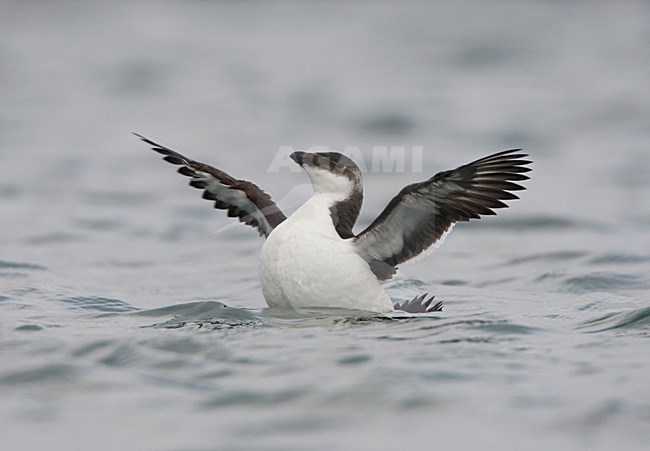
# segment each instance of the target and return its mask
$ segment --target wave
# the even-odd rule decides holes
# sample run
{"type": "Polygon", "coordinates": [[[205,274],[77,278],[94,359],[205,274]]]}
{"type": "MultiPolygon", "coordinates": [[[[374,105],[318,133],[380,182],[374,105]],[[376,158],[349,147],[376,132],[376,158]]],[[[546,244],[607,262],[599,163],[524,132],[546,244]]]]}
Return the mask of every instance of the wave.
{"type": "Polygon", "coordinates": [[[138,311],[130,314],[134,316],[158,318],[173,315],[171,319],[154,324],[148,327],[173,329],[191,326],[199,328],[203,327],[213,329],[231,328],[245,326],[257,326],[265,324],[261,315],[250,310],[230,307],[218,301],[196,301],[198,302],[183,303],[154,309],[138,311]]]}
{"type": "Polygon", "coordinates": [[[531,254],[513,258],[506,262],[505,265],[517,265],[530,262],[558,262],[578,259],[585,256],[587,253],[583,251],[555,251],[553,252],[547,252],[531,254]]]}
{"type": "Polygon", "coordinates": [[[109,313],[120,313],[138,310],[137,308],[121,300],[95,296],[76,296],[72,297],[60,298],[59,301],[72,305],[74,307],[86,310],[97,311],[109,313]]]}
{"type": "Polygon", "coordinates": [[[650,255],[634,254],[618,252],[610,252],[595,257],[591,259],[589,263],[596,265],[605,264],[637,264],[650,262],[650,255]]]}
{"type": "Polygon", "coordinates": [[[649,284],[647,280],[639,274],[617,273],[605,271],[601,271],[567,278],[562,283],[568,290],[575,293],[601,291],[608,291],[626,289],[632,289],[647,288],[649,284]]]}
{"type": "Polygon", "coordinates": [[[612,312],[606,314],[586,321],[581,323],[577,328],[589,332],[598,332],[623,329],[643,329],[650,328],[650,307],[645,307],[628,311],[612,312]]]}
{"type": "Polygon", "coordinates": [[[10,278],[23,277],[27,276],[27,272],[34,271],[45,271],[49,269],[44,266],[38,264],[21,262],[14,262],[10,261],[0,260],[0,277],[5,278],[10,278]]]}
{"type": "Polygon", "coordinates": [[[0,260],[0,270],[11,269],[34,270],[46,270],[46,267],[38,264],[18,262],[12,262],[8,261],[0,260]]]}

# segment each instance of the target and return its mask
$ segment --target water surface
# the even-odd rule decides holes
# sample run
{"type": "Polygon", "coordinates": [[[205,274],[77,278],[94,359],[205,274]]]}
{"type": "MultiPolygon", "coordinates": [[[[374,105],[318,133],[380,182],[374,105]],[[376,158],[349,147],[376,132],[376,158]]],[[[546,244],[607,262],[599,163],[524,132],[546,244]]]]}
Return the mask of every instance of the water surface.
{"type": "Polygon", "coordinates": [[[603,449],[644,449],[650,439],[650,301],[650,126],[649,9],[644,2],[491,2],[388,3],[172,2],[113,4],[2,2],[0,56],[0,429],[6,449],[603,449]],[[369,224],[400,187],[501,149],[524,147],[536,163],[522,199],[494,218],[457,226],[439,250],[406,266],[385,288],[397,302],[429,291],[445,302],[444,312],[427,315],[370,315],[347,311],[277,311],[266,309],[257,277],[257,258],[262,242],[255,232],[226,218],[130,133],[137,132],[261,185],[290,213],[310,192],[305,175],[272,166],[279,149],[358,149],[371,170],[374,146],[423,147],[422,169],[365,173],[366,198],[357,231],[369,224]]]}

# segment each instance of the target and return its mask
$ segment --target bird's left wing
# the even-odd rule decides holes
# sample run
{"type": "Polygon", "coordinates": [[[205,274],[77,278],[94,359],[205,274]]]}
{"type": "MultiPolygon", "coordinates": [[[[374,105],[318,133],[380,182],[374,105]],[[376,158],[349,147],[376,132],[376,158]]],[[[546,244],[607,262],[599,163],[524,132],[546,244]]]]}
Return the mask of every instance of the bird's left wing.
{"type": "Polygon", "coordinates": [[[172,164],[181,166],[178,172],[191,178],[190,185],[196,188],[204,190],[203,198],[214,202],[214,208],[227,210],[230,217],[237,217],[239,221],[256,228],[260,235],[267,237],[275,227],[285,220],[285,216],[268,194],[251,182],[243,180],[238,180],[226,173],[209,165],[192,160],[168,148],[154,142],[138,134],[133,134],[151,146],[154,151],[164,155],[164,160],[172,164]]]}
{"type": "Polygon", "coordinates": [[[521,149],[513,149],[491,155],[449,171],[440,172],[428,180],[405,187],[387,206],[372,224],[353,239],[357,251],[368,263],[379,280],[390,279],[396,271],[396,265],[415,257],[444,236],[456,222],[478,218],[482,215],[495,215],[493,208],[503,208],[508,206],[501,201],[519,198],[510,192],[526,188],[513,182],[529,179],[524,173],[531,170],[526,165],[532,163],[524,159],[527,155],[517,153],[521,149]]]}

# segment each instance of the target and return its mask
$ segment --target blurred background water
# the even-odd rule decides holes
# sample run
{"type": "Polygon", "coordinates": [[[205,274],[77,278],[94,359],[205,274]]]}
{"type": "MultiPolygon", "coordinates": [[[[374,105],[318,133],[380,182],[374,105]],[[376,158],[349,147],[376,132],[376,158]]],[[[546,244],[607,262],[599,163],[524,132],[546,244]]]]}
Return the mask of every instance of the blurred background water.
{"type": "Polygon", "coordinates": [[[650,238],[650,3],[643,1],[494,1],[423,2],[0,2],[0,435],[5,449],[550,449],[644,449],[650,441],[650,238]],[[422,170],[366,172],[366,200],[357,231],[369,223],[404,185],[504,148],[524,147],[535,163],[528,190],[497,217],[458,226],[437,252],[404,267],[385,288],[398,301],[429,291],[445,302],[444,313],[418,318],[362,318],[350,313],[293,315],[266,310],[257,275],[257,256],[263,241],[213,208],[130,132],[134,131],[262,186],[289,212],[309,196],[305,175],[271,167],[279,149],[358,149],[369,168],[375,146],[422,147],[422,170]]]}

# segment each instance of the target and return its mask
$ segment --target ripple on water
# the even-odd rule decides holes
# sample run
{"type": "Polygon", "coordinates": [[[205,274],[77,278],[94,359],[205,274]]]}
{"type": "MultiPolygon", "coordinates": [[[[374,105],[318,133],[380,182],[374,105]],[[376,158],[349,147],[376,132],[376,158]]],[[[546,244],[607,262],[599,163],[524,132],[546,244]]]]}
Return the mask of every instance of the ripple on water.
{"type": "Polygon", "coordinates": [[[557,251],[555,252],[548,252],[529,255],[514,258],[505,263],[505,265],[518,265],[523,263],[536,262],[553,262],[574,260],[582,257],[586,255],[586,252],[582,251],[557,251]]]}
{"type": "Polygon", "coordinates": [[[25,240],[28,244],[37,245],[54,245],[64,243],[69,243],[82,241],[83,239],[82,235],[77,234],[62,232],[53,232],[49,233],[34,235],[29,237],[25,240]]]}
{"type": "Polygon", "coordinates": [[[611,253],[606,253],[593,258],[588,262],[595,265],[610,264],[637,264],[650,262],[650,255],[634,254],[625,253],[617,252],[609,252],[611,253]]]}
{"type": "Polygon", "coordinates": [[[0,385],[27,385],[37,383],[67,383],[76,378],[78,374],[78,369],[72,365],[61,363],[48,363],[50,364],[39,365],[33,368],[10,371],[0,377],[0,385]]]}
{"type": "Polygon", "coordinates": [[[643,330],[650,329],[650,306],[632,310],[616,312],[611,312],[586,321],[581,323],[577,328],[587,332],[599,332],[613,330],[628,330],[626,329],[643,330]]]}
{"type": "Polygon", "coordinates": [[[36,271],[45,271],[48,269],[46,267],[38,264],[22,262],[16,262],[0,260],[0,278],[10,278],[23,277],[27,276],[29,272],[36,271]]]}
{"type": "Polygon", "coordinates": [[[124,367],[144,364],[146,360],[143,354],[139,350],[139,346],[134,346],[133,344],[121,343],[115,347],[106,355],[98,360],[101,364],[113,367],[124,367]]]}
{"type": "Polygon", "coordinates": [[[76,296],[59,299],[59,301],[69,304],[77,308],[88,310],[111,313],[120,313],[138,310],[138,309],[123,301],[118,299],[114,299],[95,296],[76,296]]]}
{"type": "Polygon", "coordinates": [[[241,390],[234,390],[224,391],[211,397],[202,403],[205,409],[220,408],[230,406],[276,406],[287,403],[302,397],[309,393],[309,389],[293,388],[292,389],[272,390],[255,389],[241,390]]]}
{"type": "Polygon", "coordinates": [[[18,326],[13,330],[20,331],[34,332],[43,330],[43,327],[35,324],[28,324],[20,326],[18,326]]]}
{"type": "Polygon", "coordinates": [[[156,318],[174,316],[170,319],[152,325],[149,327],[174,329],[186,327],[216,329],[258,326],[266,324],[261,315],[249,310],[229,307],[219,301],[199,301],[174,305],[156,309],[139,311],[133,315],[156,318]]]}
{"type": "Polygon", "coordinates": [[[348,309],[326,308],[284,309],[267,308],[262,311],[229,307],[219,301],[200,301],[173,305],[155,309],[132,312],[128,315],[139,317],[166,318],[162,321],[144,327],[173,329],[184,328],[226,329],[244,327],[273,327],[305,328],[320,327],[351,327],[382,322],[403,321],[420,321],[426,319],[440,319],[439,313],[423,314],[411,314],[399,311],[388,314],[381,314],[348,309]]]}
{"type": "Polygon", "coordinates": [[[36,270],[45,270],[48,269],[44,266],[32,263],[17,262],[13,262],[0,260],[0,270],[7,269],[13,269],[36,270]]]}
{"type": "Polygon", "coordinates": [[[567,278],[561,283],[572,292],[581,293],[600,291],[605,291],[627,289],[633,289],[644,288],[648,286],[648,281],[639,275],[624,273],[617,273],[606,271],[600,271],[567,278]]]}

